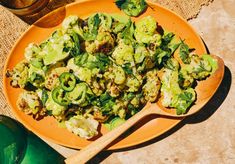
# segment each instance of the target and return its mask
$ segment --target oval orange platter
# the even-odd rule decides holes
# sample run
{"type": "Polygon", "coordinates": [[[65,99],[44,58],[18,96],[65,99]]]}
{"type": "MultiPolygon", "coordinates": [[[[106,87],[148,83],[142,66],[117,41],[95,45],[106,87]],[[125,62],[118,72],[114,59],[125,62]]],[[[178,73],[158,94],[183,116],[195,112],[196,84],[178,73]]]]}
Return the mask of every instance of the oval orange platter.
{"type": "MultiPolygon", "coordinates": [[[[16,43],[9,55],[4,68],[4,79],[3,79],[5,95],[12,110],[19,121],[30,130],[41,137],[67,147],[80,149],[88,145],[93,140],[85,140],[71,133],[66,129],[58,126],[58,124],[53,117],[48,116],[38,121],[29,116],[17,109],[16,103],[19,93],[23,90],[19,89],[16,89],[10,86],[10,80],[5,77],[6,70],[11,69],[20,61],[24,58],[24,50],[30,42],[39,43],[48,38],[55,29],[57,29],[64,18],[70,15],[77,15],[82,18],[88,17],[90,15],[97,12],[114,13],[124,14],[115,5],[113,0],[84,0],[66,6],[47,15],[42,18],[28,29],[20,38],[16,43]]],[[[156,4],[148,3],[149,5],[148,9],[140,16],[133,19],[135,21],[148,15],[152,15],[163,28],[174,33],[181,38],[185,40],[190,47],[195,48],[195,52],[199,54],[206,53],[206,49],[201,39],[190,25],[184,20],[176,14],[156,4]]],[[[109,147],[110,150],[123,148],[136,145],[154,138],[164,133],[179,123],[184,118],[179,118],[175,119],[163,117],[156,117],[148,122],[144,120],[140,122],[132,129],[132,133],[118,142],[109,147]]],[[[108,132],[102,125],[100,129],[102,135],[108,132]]]]}

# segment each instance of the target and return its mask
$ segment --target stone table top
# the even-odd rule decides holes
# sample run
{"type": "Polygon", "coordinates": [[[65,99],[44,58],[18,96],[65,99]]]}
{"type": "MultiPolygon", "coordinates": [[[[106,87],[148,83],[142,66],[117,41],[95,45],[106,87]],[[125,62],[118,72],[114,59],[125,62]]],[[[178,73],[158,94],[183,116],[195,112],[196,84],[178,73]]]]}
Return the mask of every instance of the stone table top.
{"type": "MultiPolygon", "coordinates": [[[[231,164],[235,163],[235,77],[235,12],[234,8],[235,4],[235,0],[214,0],[209,6],[203,7],[197,18],[189,21],[189,22],[196,30],[202,38],[207,46],[210,53],[215,54],[223,58],[226,66],[225,72],[225,76],[220,87],[208,105],[206,109],[196,114],[185,119],[175,127],[166,133],[152,140],[128,149],[113,151],[105,151],[100,153],[89,162],[94,163],[101,163],[106,164],[110,163],[114,164],[127,163],[207,163],[215,164],[226,163],[231,164]]],[[[76,150],[66,148],[49,142],[49,144],[66,157],[76,152],[76,150]]]]}

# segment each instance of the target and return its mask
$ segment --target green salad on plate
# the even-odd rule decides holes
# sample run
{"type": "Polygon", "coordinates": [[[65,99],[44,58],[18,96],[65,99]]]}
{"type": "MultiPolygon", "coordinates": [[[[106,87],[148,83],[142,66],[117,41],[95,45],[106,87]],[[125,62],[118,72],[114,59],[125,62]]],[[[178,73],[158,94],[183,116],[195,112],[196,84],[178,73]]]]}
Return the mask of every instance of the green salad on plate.
{"type": "Polygon", "coordinates": [[[153,17],[149,16],[145,17],[135,23],[128,17],[115,14],[97,13],[90,16],[86,19],[82,19],[75,15],[68,16],[63,22],[61,27],[52,33],[50,37],[39,44],[33,43],[29,44],[25,50],[25,59],[21,61],[12,69],[7,71],[7,75],[11,80],[11,86],[25,89],[19,96],[17,103],[18,108],[27,114],[31,115],[36,119],[40,119],[47,115],[52,116],[60,123],[70,131],[79,136],[88,139],[93,137],[98,134],[97,128],[100,123],[104,123],[110,130],[119,125],[142,109],[147,102],[157,102],[161,96],[161,102],[164,107],[175,108],[178,114],[186,113],[196,100],[196,93],[194,89],[197,81],[207,78],[216,68],[216,61],[209,55],[205,54],[200,56],[192,52],[188,45],[182,40],[178,39],[174,33],[166,31],[160,32],[157,30],[159,25],[153,17]]]}

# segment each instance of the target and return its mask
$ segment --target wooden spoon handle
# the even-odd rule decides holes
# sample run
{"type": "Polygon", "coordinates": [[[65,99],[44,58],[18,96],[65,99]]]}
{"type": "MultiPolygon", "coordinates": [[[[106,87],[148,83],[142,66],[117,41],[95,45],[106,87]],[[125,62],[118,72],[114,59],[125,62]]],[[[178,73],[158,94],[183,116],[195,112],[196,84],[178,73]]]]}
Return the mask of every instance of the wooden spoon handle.
{"type": "Polygon", "coordinates": [[[129,119],[123,124],[119,126],[113,130],[109,132],[103,136],[99,138],[77,153],[71,156],[64,161],[69,164],[81,163],[85,163],[106,147],[113,141],[123,133],[131,127],[137,122],[144,117],[150,114],[152,114],[152,111],[147,109],[150,109],[151,105],[149,102],[142,110],[135,115],[129,119]]]}

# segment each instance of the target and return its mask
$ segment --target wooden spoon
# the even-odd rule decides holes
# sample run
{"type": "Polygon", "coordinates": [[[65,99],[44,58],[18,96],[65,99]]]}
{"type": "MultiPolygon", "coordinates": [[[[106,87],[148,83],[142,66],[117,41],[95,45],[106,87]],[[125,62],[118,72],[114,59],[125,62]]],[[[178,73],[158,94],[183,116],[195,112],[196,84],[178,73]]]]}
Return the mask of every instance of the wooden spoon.
{"type": "Polygon", "coordinates": [[[169,108],[168,110],[160,105],[160,103],[147,103],[145,107],[139,112],[135,115],[133,116],[129,119],[123,124],[111,131],[99,138],[77,153],[71,156],[65,160],[66,163],[71,164],[78,164],[87,162],[89,160],[109,145],[113,141],[117,138],[123,133],[131,127],[140,120],[146,116],[153,114],[164,116],[172,117],[176,118],[177,117],[185,117],[193,114],[200,110],[210,99],[214,94],[219,86],[223,78],[224,74],[224,63],[222,59],[217,56],[213,55],[211,55],[212,57],[218,61],[218,68],[210,77],[203,81],[199,82],[199,83],[200,86],[196,88],[197,96],[198,94],[196,103],[192,106],[188,112],[188,113],[181,115],[176,115],[176,114],[175,110],[170,110],[171,112],[169,113],[169,108]],[[200,85],[202,82],[204,84],[200,85]]]}

